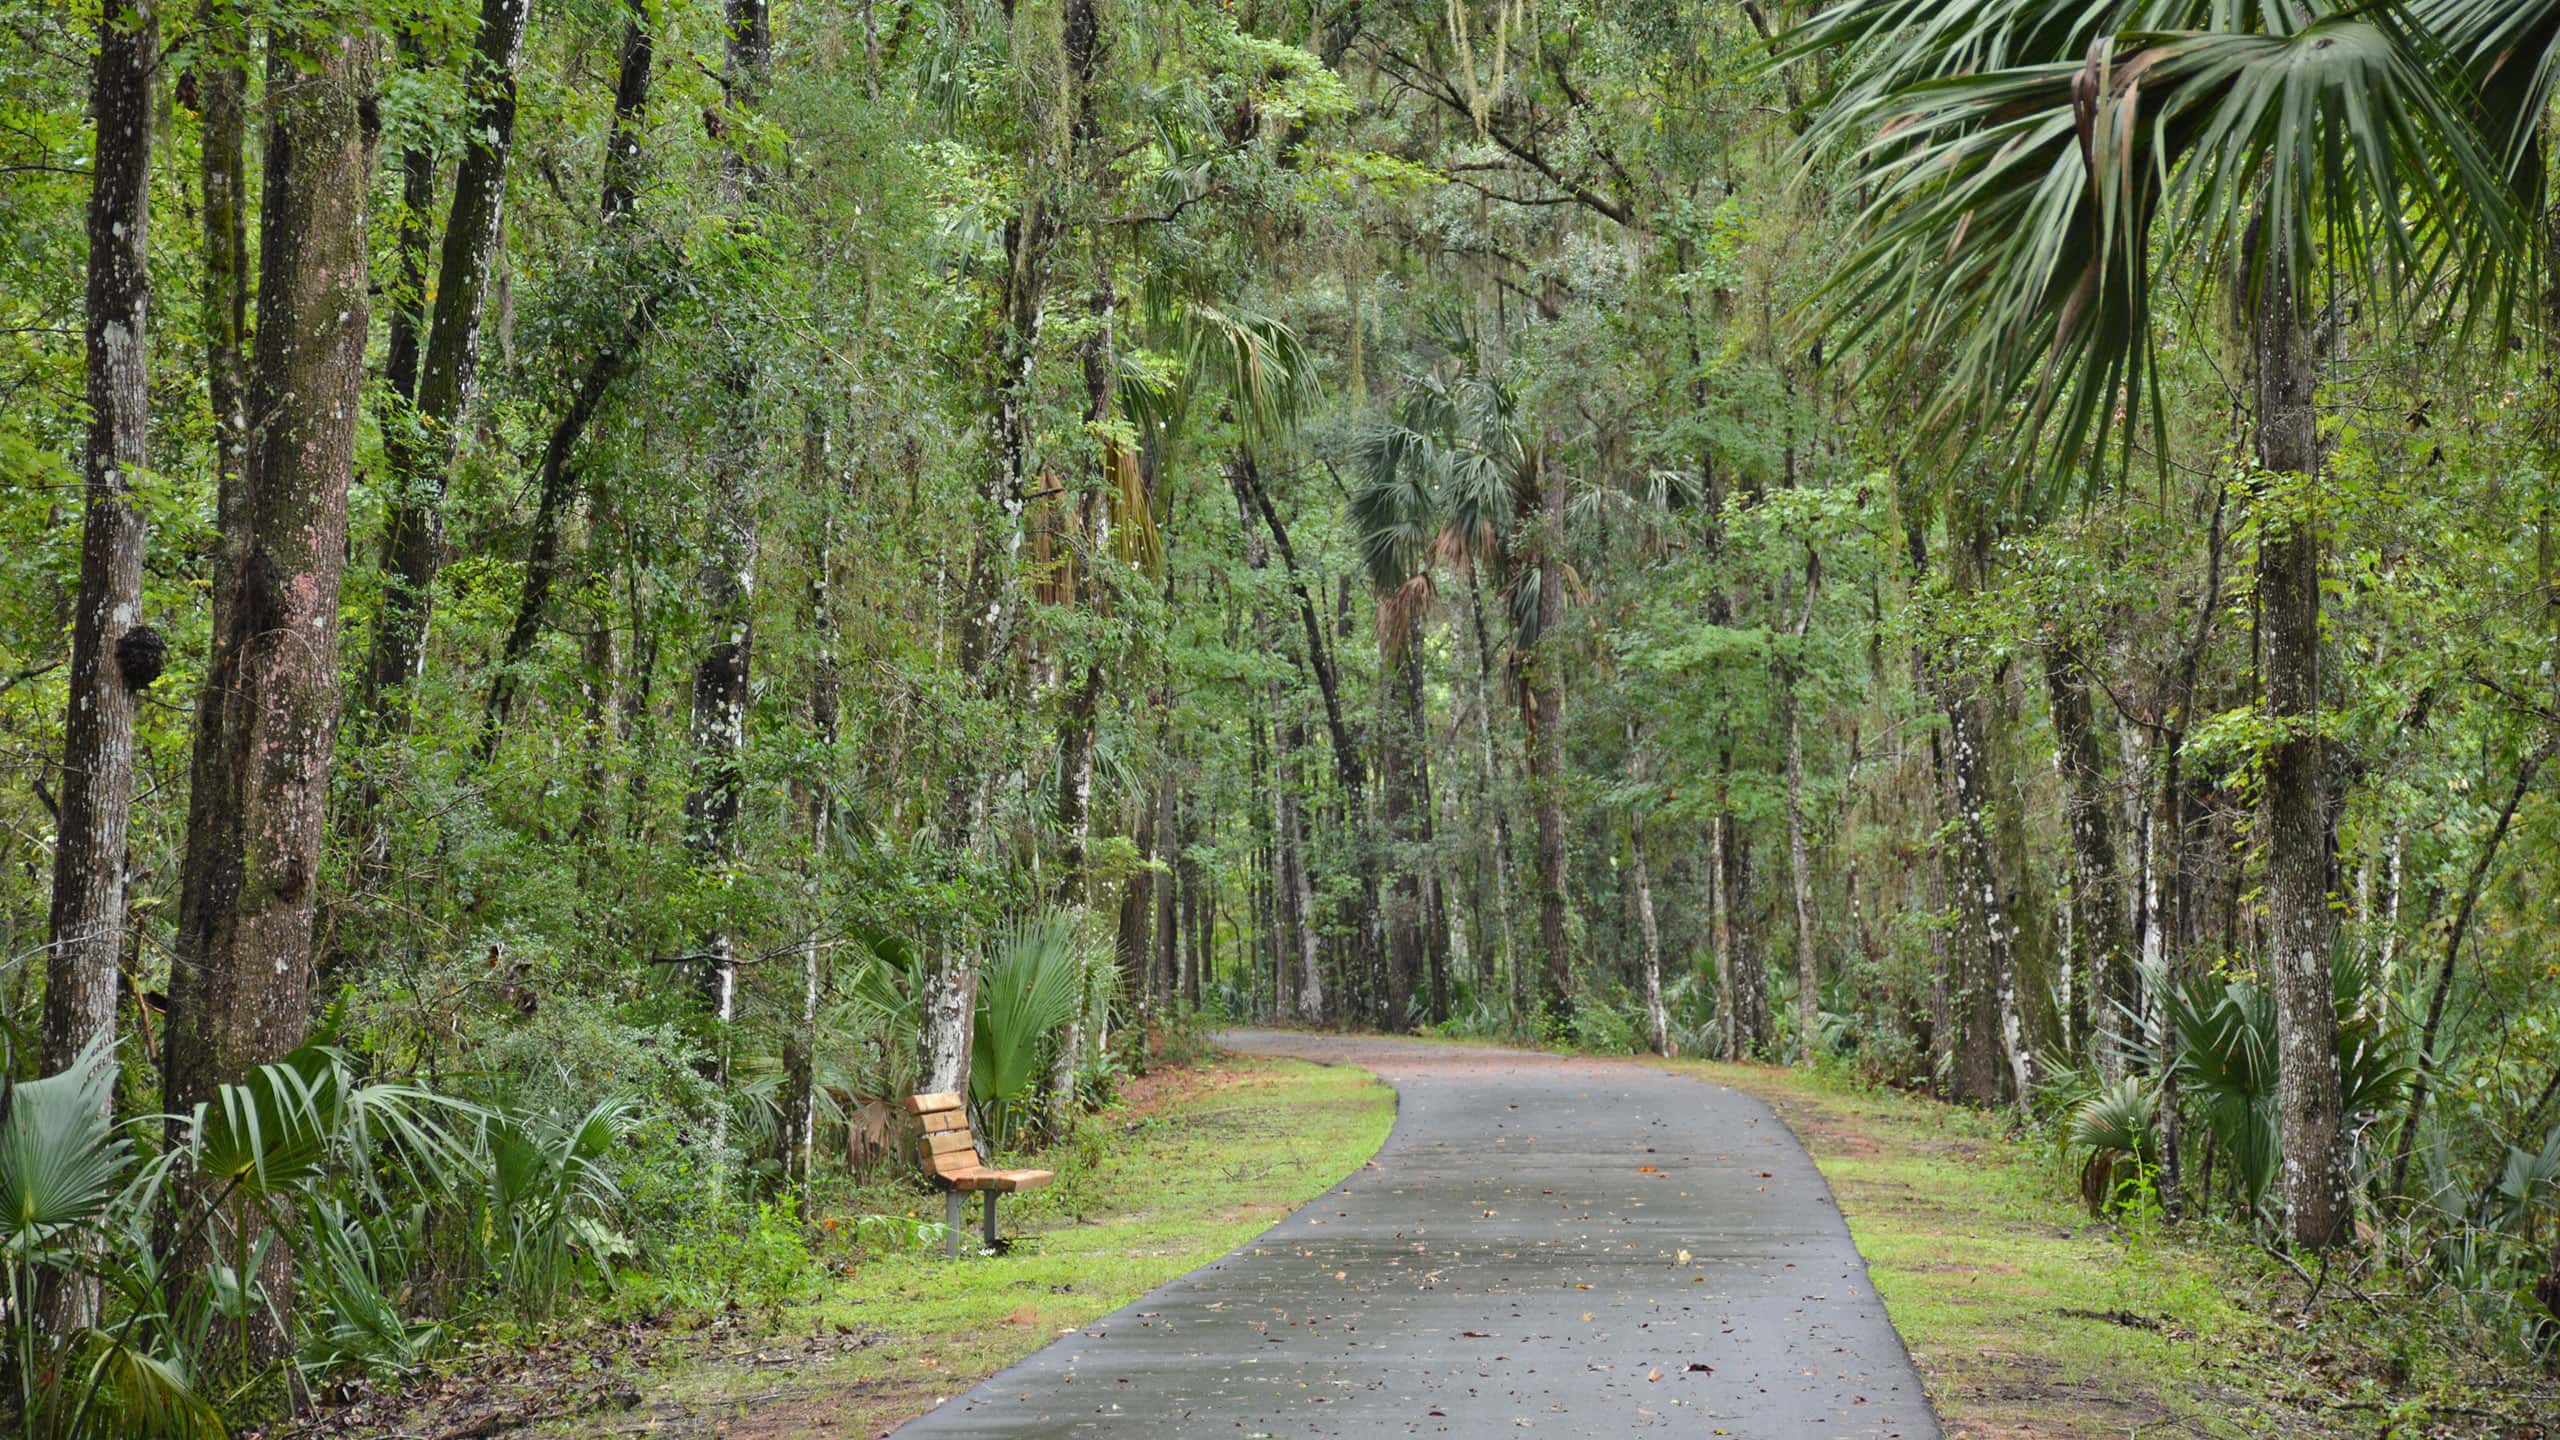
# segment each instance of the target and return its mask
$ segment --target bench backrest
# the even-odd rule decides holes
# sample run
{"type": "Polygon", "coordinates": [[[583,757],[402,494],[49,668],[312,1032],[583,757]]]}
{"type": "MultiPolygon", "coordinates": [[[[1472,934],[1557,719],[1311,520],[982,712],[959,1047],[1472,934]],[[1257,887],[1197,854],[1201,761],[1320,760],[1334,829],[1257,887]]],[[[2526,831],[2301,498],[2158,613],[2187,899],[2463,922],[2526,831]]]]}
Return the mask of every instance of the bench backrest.
{"type": "Polygon", "coordinates": [[[953,1092],[936,1092],[911,1096],[906,1103],[908,1110],[919,1118],[924,1129],[920,1141],[920,1157],[927,1171],[944,1180],[983,1168],[961,1096],[953,1092]]]}

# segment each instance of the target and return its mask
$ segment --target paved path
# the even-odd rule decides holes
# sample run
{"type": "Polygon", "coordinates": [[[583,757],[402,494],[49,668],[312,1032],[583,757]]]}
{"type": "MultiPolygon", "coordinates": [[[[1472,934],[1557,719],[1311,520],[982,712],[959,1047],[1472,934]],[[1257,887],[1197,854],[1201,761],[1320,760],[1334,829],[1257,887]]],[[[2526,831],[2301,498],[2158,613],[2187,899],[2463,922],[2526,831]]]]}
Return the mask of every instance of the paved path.
{"type": "Polygon", "coordinates": [[[1821,1176],[1783,1124],[1756,1098],[1641,1065],[1347,1037],[1235,1031],[1224,1039],[1235,1050],[1367,1065],[1398,1089],[1398,1123],[1373,1163],[1234,1253],[1067,1337],[900,1430],[907,1437],[1531,1437],[1661,1435],[1934,1440],[1939,1430],[1821,1176]]]}

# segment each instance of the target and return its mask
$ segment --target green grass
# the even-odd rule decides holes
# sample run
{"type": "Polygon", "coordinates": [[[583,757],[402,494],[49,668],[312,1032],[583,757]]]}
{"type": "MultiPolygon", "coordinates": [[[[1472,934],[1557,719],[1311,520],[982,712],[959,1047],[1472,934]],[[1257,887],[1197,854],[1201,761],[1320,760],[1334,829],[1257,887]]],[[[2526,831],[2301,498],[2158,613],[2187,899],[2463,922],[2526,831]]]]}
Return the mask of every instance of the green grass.
{"type": "MultiPolygon", "coordinates": [[[[1002,1203],[1000,1215],[1010,1254],[948,1262],[939,1249],[868,1255],[848,1251],[852,1264],[815,1303],[789,1307],[768,1336],[751,1319],[640,1382],[653,1417],[679,1433],[713,1431],[735,1439],[875,1435],[1173,1278],[1207,1264],[1358,1170],[1383,1141],[1394,1119],[1394,1093],[1364,1070],[1237,1058],[1143,1087],[1136,1105],[1087,1118],[1073,1141],[1038,1155],[1000,1157],[1004,1163],[1055,1168],[1057,1184],[1002,1203]]],[[[881,1187],[812,1209],[817,1234],[848,1234],[850,1216],[886,1206],[938,1221],[942,1204],[907,1187],[881,1187]]]]}
{"type": "Polygon", "coordinates": [[[2101,1437],[2358,1435],[2378,1437],[2534,1433],[2496,1428],[2519,1413],[2485,1388],[2496,1382],[2405,1312],[2333,1300],[2306,1316],[2303,1285],[2228,1226],[2199,1224],[2172,1231],[2155,1220],[2094,1221],[2077,1202],[2076,1178],[2063,1157],[2010,1135],[2006,1118],[1858,1085],[1835,1073],[1812,1075],[1755,1065],[1673,1062],[1670,1066],[1766,1099],[1799,1135],[1828,1179],[1891,1317],[1911,1350],[1950,1437],[2097,1440],[2101,1437]]]}

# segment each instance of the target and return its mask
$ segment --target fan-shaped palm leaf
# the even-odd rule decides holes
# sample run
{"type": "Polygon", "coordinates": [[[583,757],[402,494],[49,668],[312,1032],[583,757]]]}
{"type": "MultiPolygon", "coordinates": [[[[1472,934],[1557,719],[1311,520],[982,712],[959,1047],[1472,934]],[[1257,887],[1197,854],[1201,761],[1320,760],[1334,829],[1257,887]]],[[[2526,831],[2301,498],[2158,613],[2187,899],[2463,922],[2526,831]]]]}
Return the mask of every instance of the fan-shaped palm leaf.
{"type": "Polygon", "coordinates": [[[1021,1105],[1036,1097],[1047,1077],[1050,1048],[1057,1033],[1079,1015],[1087,995],[1084,952],[1089,942],[1076,913],[1052,908],[1015,924],[1000,935],[981,972],[971,1060],[971,1099],[987,1110],[989,1138],[998,1145],[1008,1142],[1021,1105]]]}
{"type": "Polygon", "coordinates": [[[114,1130],[108,1112],[115,1072],[112,1050],[101,1040],[88,1047],[71,1067],[55,1075],[25,1082],[0,1082],[0,1252],[22,1263],[94,1225],[114,1196],[131,1159],[131,1143],[114,1130]]]}
{"type": "MultiPolygon", "coordinates": [[[[2475,262],[2514,240],[2513,208],[2462,99],[2448,90],[2438,48],[2389,4],[2311,3],[2075,4],[2014,0],[1940,6],[1888,0],[1837,8],[1802,31],[1796,48],[1847,47],[1812,137],[1845,152],[1870,199],[1859,220],[1864,240],[1820,297],[1821,324],[1931,378],[1943,394],[1923,412],[1924,428],[1955,446],[1974,444],[1975,422],[2005,419],[2022,460],[2046,441],[2065,465],[2093,456],[2122,411],[2126,451],[2145,417],[2161,442],[2149,265],[2154,245],[2235,252],[2243,227],[2257,226],[2250,283],[2281,275],[2299,287],[2329,264],[2378,278],[2395,294],[2433,276],[2449,256],[2475,262]]],[[[2458,278],[2485,279],[2495,267],[2465,262],[2458,278]]]]}

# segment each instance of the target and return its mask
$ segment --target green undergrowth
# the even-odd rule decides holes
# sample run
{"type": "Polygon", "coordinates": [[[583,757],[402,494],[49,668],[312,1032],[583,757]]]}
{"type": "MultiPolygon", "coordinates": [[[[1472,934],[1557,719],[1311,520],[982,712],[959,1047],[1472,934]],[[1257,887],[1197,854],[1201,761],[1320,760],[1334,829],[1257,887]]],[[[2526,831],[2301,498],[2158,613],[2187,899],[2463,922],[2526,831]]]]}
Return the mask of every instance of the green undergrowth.
{"type": "Polygon", "coordinates": [[[2547,1390],[2525,1395],[2433,1329],[2433,1321],[2383,1295],[2357,1296],[2332,1283],[2314,1304],[2302,1280],[2230,1225],[2165,1226],[2154,1216],[2095,1222],[2076,1202],[2076,1178],[2057,1154],[2010,1134],[2005,1118],[1859,1085],[1838,1072],[1809,1075],[1762,1066],[1673,1061],[1673,1068],[1754,1094],[1772,1105],[1803,1140],[1830,1183],[1891,1317],[1908,1345],[1952,1438],[2074,1440],[2135,1436],[2542,1436],[2534,1416],[2547,1390]]]}
{"type": "MultiPolygon", "coordinates": [[[[827,1198],[807,1218],[819,1255],[838,1267],[821,1297],[785,1305],[769,1325],[749,1313],[714,1340],[636,1380],[655,1430],[752,1438],[876,1435],[1160,1284],[1218,1258],[1362,1167],[1394,1122],[1394,1092],[1363,1070],[1238,1057],[1142,1084],[1122,1107],[1086,1118],[1073,1139],[1040,1153],[999,1157],[1004,1162],[1056,1169],[1053,1186],[1003,1200],[999,1213],[1009,1253],[946,1261],[938,1244],[901,1249],[852,1241],[858,1215],[899,1214],[938,1223],[941,1200],[894,1182],[827,1198]]],[[[968,1244],[976,1242],[977,1200],[970,1200],[968,1244]]]]}

